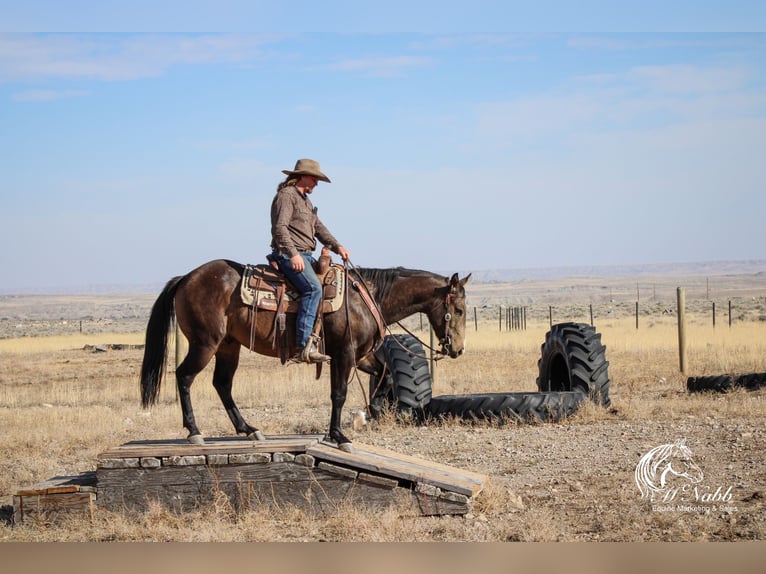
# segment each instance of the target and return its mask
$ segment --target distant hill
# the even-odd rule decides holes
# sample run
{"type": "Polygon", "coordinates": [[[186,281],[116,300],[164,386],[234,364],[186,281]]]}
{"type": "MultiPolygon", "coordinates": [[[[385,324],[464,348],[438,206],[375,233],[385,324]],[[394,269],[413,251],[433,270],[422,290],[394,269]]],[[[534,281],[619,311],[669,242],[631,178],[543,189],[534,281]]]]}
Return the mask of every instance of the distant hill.
{"type": "Polygon", "coordinates": [[[766,280],[766,260],[744,260],[738,261],[695,262],[679,263],[597,266],[582,266],[543,268],[478,270],[466,270],[459,275],[472,274],[472,281],[479,283],[504,283],[531,280],[555,280],[567,278],[614,278],[618,277],[635,278],[654,276],[708,276],[731,275],[751,275],[762,274],[766,280]]]}
{"type": "MultiPolygon", "coordinates": [[[[459,271],[461,276],[472,273],[472,283],[492,284],[531,281],[552,281],[570,278],[632,278],[666,276],[678,277],[691,276],[751,275],[762,274],[766,281],[766,260],[741,260],[739,261],[720,261],[629,265],[581,266],[540,268],[476,270],[472,269],[459,271]]],[[[50,283],[23,289],[0,289],[0,295],[75,294],[146,293],[159,293],[164,286],[164,282],[138,284],[88,284],[76,286],[58,287],[50,283]]],[[[443,271],[437,271],[445,275],[450,275],[455,270],[443,271]]]]}

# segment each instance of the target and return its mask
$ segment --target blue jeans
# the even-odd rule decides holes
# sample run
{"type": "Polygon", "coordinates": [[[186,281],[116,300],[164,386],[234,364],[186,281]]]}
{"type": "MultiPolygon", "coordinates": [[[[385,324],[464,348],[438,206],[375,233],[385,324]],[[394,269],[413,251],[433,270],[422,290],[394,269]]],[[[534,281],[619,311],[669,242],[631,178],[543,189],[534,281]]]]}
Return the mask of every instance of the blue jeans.
{"type": "Polygon", "coordinates": [[[300,307],[296,319],[296,340],[297,350],[301,351],[307,344],[315,323],[319,304],[322,297],[322,286],[313,268],[314,258],[311,252],[299,252],[305,263],[305,269],[299,272],[292,269],[289,257],[273,253],[280,270],[300,293],[300,307]]]}

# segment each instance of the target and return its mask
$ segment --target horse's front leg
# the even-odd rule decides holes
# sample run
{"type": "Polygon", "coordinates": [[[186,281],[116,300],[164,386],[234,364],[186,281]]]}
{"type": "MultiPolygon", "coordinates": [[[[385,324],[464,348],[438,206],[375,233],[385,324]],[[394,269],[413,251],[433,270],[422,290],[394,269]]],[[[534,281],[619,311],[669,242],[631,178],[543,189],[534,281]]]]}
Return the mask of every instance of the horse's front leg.
{"type": "Polygon", "coordinates": [[[330,426],[328,438],[335,442],[340,450],[348,452],[353,452],[353,447],[351,442],[341,431],[342,412],[347,396],[348,379],[351,368],[347,361],[342,358],[333,357],[331,364],[331,411],[330,426]]]}

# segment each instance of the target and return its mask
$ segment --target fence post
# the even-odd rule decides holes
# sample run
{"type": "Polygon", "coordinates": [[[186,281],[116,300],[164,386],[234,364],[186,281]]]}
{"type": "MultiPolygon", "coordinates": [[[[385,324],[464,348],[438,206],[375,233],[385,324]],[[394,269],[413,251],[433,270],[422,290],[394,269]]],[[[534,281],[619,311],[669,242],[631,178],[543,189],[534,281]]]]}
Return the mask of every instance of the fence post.
{"type": "Polygon", "coordinates": [[[712,303],[712,325],[714,329],[716,325],[716,305],[714,301],[712,303]]]}
{"type": "Polygon", "coordinates": [[[677,287],[677,307],[678,329],[679,355],[679,365],[681,374],[686,374],[686,335],[685,312],[685,288],[677,287]]]}
{"type": "Polygon", "coordinates": [[[549,325],[552,326],[552,306],[549,306],[549,325]]]}
{"type": "Polygon", "coordinates": [[[728,303],[728,322],[730,328],[732,324],[732,307],[731,300],[729,300],[728,303]]]}
{"type": "Polygon", "coordinates": [[[639,329],[639,303],[640,302],[636,301],[635,308],[635,319],[636,329],[639,329]]]}
{"type": "Polygon", "coordinates": [[[590,312],[590,325],[592,326],[594,325],[593,314],[593,307],[592,302],[589,306],[590,312]]]}
{"type": "Polygon", "coordinates": [[[478,331],[478,326],[477,313],[477,309],[474,305],[474,315],[475,331],[478,331]]]}
{"type": "Polygon", "coordinates": [[[499,331],[502,332],[502,305],[500,305],[499,308],[499,331]]]}

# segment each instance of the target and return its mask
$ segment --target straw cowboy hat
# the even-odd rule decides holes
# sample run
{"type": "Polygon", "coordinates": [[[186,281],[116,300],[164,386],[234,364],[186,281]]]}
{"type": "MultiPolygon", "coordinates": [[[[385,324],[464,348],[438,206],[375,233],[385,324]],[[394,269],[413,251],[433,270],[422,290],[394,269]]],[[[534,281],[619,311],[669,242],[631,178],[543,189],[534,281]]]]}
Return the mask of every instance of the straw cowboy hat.
{"type": "Polygon", "coordinates": [[[296,162],[294,170],[282,170],[282,173],[289,175],[308,175],[316,177],[319,180],[330,183],[330,179],[325,174],[320,171],[320,165],[317,161],[310,159],[300,159],[296,162]]]}

